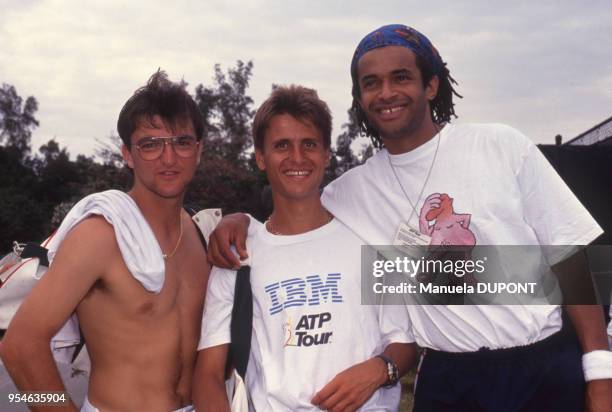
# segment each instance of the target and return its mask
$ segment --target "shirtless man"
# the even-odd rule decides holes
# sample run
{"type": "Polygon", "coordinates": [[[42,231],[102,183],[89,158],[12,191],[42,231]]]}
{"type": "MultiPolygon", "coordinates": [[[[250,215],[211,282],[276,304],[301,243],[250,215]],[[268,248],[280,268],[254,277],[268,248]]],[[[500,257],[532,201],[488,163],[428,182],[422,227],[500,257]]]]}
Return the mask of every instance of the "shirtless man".
{"type": "MultiPolygon", "coordinates": [[[[210,269],[196,228],[183,208],[184,193],[196,170],[202,151],[203,123],[197,106],[182,85],[170,82],[163,71],[153,75],[147,85],[137,90],[124,106],[118,118],[118,131],[123,142],[122,151],[126,164],[133,170],[134,184],[127,197],[123,192],[113,191],[135,204],[135,212],[141,212],[161,250],[161,279],[158,290],[152,292],[144,288],[145,283],[136,279],[119,244],[118,228],[99,215],[86,218],[68,232],[57,252],[48,271],[32,291],[15,316],[0,347],[0,354],[17,386],[23,391],[65,391],[50,350],[50,340],[75,310],[91,359],[89,392],[82,409],[88,411],[150,411],[191,410],[191,383],[199,334],[204,295],[210,269]]],[[[137,249],[146,254],[151,249],[136,235],[137,249]]],[[[56,407],[36,406],[35,411],[60,410],[56,407]]],[[[136,225],[130,215],[125,221],[132,231],[136,225]]],[[[61,410],[77,411],[77,406],[71,402],[61,410]]]]}

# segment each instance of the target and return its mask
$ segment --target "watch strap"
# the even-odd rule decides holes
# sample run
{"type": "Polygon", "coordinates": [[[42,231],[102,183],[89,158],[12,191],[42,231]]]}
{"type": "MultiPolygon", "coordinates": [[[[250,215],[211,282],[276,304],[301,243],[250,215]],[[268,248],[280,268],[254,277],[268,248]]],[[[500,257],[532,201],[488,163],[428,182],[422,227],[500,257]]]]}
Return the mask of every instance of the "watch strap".
{"type": "Polygon", "coordinates": [[[386,383],[382,385],[382,387],[389,388],[394,386],[398,383],[399,379],[399,373],[397,365],[390,358],[384,355],[380,354],[375,356],[384,361],[387,368],[387,379],[386,383]]]}

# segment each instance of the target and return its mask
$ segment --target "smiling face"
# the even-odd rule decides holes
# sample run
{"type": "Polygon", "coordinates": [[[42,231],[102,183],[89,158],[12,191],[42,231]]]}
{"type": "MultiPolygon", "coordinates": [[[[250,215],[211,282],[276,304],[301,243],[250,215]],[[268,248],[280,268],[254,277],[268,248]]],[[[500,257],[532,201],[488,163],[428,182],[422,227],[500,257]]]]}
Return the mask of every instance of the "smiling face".
{"type": "Polygon", "coordinates": [[[325,169],[329,163],[330,153],[329,148],[325,148],[321,133],[309,120],[296,118],[288,114],[283,114],[272,117],[266,130],[262,149],[256,149],[256,160],[259,168],[266,172],[272,191],[276,207],[279,200],[302,200],[314,198],[319,199],[319,188],[324,176],[325,169]]]}
{"type": "Polygon", "coordinates": [[[189,122],[178,123],[173,128],[164,123],[159,116],[154,116],[150,122],[140,121],[136,129],[131,136],[131,148],[129,149],[124,145],[122,149],[123,157],[127,164],[134,171],[134,185],[133,190],[146,190],[164,198],[175,198],[183,195],[187,186],[193,177],[199,163],[201,152],[201,143],[191,157],[178,157],[171,144],[165,144],[161,154],[156,160],[143,160],[136,146],[144,139],[152,137],[195,136],[193,125],[189,122]]]}
{"type": "Polygon", "coordinates": [[[359,102],[369,122],[378,130],[385,145],[392,153],[402,152],[407,140],[412,140],[410,146],[416,147],[431,137],[431,130],[433,126],[429,103],[436,95],[438,87],[438,79],[435,75],[425,87],[417,64],[415,54],[407,48],[399,46],[386,46],[369,51],[359,60],[357,72],[360,91],[360,97],[359,102]]]}

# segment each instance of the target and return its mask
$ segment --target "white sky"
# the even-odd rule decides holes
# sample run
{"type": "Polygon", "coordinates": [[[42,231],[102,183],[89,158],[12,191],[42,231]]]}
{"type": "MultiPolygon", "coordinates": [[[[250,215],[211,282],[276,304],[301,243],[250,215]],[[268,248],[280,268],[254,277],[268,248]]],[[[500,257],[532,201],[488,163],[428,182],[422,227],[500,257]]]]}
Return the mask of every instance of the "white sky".
{"type": "Polygon", "coordinates": [[[225,70],[239,59],[254,61],[254,73],[249,91],[257,106],[268,95],[272,83],[283,84],[297,83],[317,89],[335,113],[334,136],[338,134],[351,102],[349,64],[354,48],[364,35],[383,24],[404,23],[426,33],[446,61],[464,99],[457,102],[458,122],[503,122],[518,128],[538,143],[553,143],[558,132],[566,141],[612,115],[612,5],[606,1],[421,1],[289,1],[177,0],[169,2],[140,1],[0,0],[0,81],[14,85],[21,97],[35,96],[39,102],[40,127],[33,134],[33,149],[54,138],[72,154],[93,154],[97,139],[106,140],[115,129],[117,115],[124,102],[159,67],[167,71],[172,80],[186,79],[191,93],[199,83],[211,85],[214,63],[220,63],[225,70]]]}

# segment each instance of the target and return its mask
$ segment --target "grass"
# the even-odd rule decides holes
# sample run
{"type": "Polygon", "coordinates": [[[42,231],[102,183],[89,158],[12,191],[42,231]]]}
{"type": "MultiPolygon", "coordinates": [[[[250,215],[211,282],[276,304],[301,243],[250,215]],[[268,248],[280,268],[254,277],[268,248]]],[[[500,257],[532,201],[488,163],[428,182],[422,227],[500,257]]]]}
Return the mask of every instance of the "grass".
{"type": "Polygon", "coordinates": [[[408,412],[412,411],[413,405],[413,394],[414,382],[416,375],[416,368],[414,368],[406,374],[400,381],[402,393],[399,410],[401,412],[408,412]]]}

